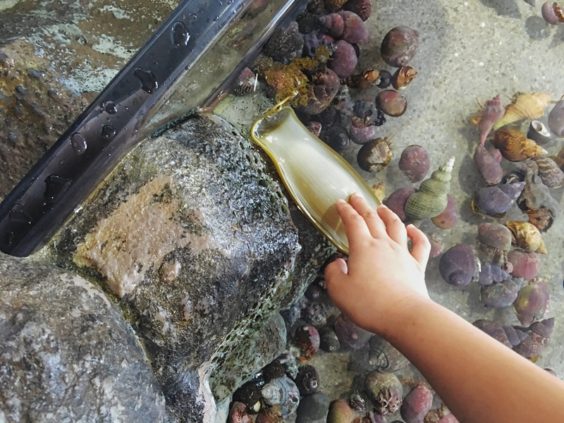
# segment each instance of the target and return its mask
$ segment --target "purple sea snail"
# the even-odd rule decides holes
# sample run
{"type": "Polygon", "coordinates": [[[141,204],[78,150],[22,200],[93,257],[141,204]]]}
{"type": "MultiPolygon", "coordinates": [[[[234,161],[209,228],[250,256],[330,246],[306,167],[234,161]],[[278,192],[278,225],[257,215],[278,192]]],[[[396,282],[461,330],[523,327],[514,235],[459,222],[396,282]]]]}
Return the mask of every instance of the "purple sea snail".
{"type": "Polygon", "coordinates": [[[525,187],[525,182],[510,183],[493,186],[483,187],[477,191],[473,204],[474,210],[496,217],[502,216],[509,211],[525,187]]]}
{"type": "Polygon", "coordinates": [[[479,144],[476,148],[474,155],[474,162],[480,174],[488,186],[489,185],[495,185],[500,183],[503,177],[504,173],[501,163],[501,153],[496,148],[489,149],[479,144]]]}
{"type": "Polygon", "coordinates": [[[328,66],[341,78],[346,78],[352,75],[354,72],[358,63],[358,57],[356,51],[352,45],[346,41],[340,39],[335,45],[334,52],[328,66]]]}
{"type": "Polygon", "coordinates": [[[550,291],[548,285],[543,282],[535,282],[533,281],[520,290],[514,303],[514,307],[518,318],[521,323],[526,326],[530,325],[535,321],[541,319],[544,315],[548,306],[550,291]]]}
{"type": "Polygon", "coordinates": [[[494,308],[505,308],[511,306],[517,298],[521,284],[515,280],[509,279],[501,282],[495,282],[489,285],[483,286],[481,288],[481,300],[484,306],[494,308]]]}
{"type": "Polygon", "coordinates": [[[540,261],[539,256],[535,253],[518,250],[509,251],[508,260],[512,267],[511,274],[515,277],[521,278],[525,280],[529,280],[534,279],[538,275],[540,268],[540,261]]]}
{"type": "Polygon", "coordinates": [[[403,150],[398,165],[400,169],[408,178],[412,182],[418,182],[424,179],[430,168],[430,161],[429,156],[425,148],[419,145],[410,145],[403,150]]]}
{"type": "Polygon", "coordinates": [[[564,11],[560,5],[556,2],[550,1],[546,1],[542,6],[541,11],[542,15],[546,22],[552,25],[555,25],[564,23],[564,11]]]}
{"type": "Polygon", "coordinates": [[[344,6],[345,9],[351,11],[355,13],[364,21],[368,19],[372,13],[373,6],[372,3],[373,0],[348,0],[344,6]]]}
{"type": "Polygon", "coordinates": [[[467,286],[472,280],[478,276],[479,263],[471,246],[464,244],[458,244],[448,250],[441,256],[439,264],[439,270],[444,280],[449,284],[462,287],[467,286]]]}
{"type": "Polygon", "coordinates": [[[436,216],[431,219],[434,225],[442,229],[450,229],[454,227],[458,221],[458,211],[456,201],[449,193],[448,198],[447,207],[440,214],[436,216]]]}
{"type": "Polygon", "coordinates": [[[384,61],[390,65],[396,67],[406,66],[416,53],[419,43],[419,39],[418,32],[406,26],[398,26],[389,31],[384,38],[381,47],[381,54],[384,61]]]}
{"type": "Polygon", "coordinates": [[[379,92],[376,98],[376,103],[379,109],[381,109],[386,115],[394,117],[398,117],[404,114],[407,108],[407,102],[406,98],[396,91],[392,90],[385,90],[380,92],[379,92]]]}
{"type": "Polygon", "coordinates": [[[432,407],[433,403],[433,392],[425,385],[420,383],[415,386],[407,395],[404,399],[401,408],[401,415],[406,423],[423,423],[425,417],[432,407]]]}
{"type": "Polygon", "coordinates": [[[415,189],[411,187],[405,187],[399,189],[395,191],[385,200],[384,199],[384,204],[394,212],[404,223],[407,219],[404,209],[406,203],[408,199],[415,191],[415,189]]]}
{"type": "Polygon", "coordinates": [[[342,346],[352,350],[356,350],[365,346],[373,334],[361,328],[355,324],[348,318],[341,314],[336,320],[334,324],[335,332],[342,346]]]}
{"type": "Polygon", "coordinates": [[[352,44],[362,44],[368,41],[369,35],[368,30],[364,22],[356,13],[349,11],[341,11],[337,13],[333,13],[323,16],[319,19],[323,27],[326,29],[327,33],[333,37],[344,40],[352,44]]]}

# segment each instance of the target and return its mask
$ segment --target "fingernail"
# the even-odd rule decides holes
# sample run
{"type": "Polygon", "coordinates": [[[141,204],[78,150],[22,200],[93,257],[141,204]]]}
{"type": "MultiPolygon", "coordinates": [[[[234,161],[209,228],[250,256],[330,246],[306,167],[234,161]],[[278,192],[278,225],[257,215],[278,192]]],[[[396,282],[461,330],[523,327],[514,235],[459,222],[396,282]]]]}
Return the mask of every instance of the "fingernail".
{"type": "Polygon", "coordinates": [[[360,197],[360,195],[356,192],[352,192],[354,193],[351,193],[350,197],[352,198],[353,197],[360,197]]]}
{"type": "Polygon", "coordinates": [[[341,205],[346,204],[346,201],[342,199],[338,199],[336,203],[336,204],[341,205]]]}

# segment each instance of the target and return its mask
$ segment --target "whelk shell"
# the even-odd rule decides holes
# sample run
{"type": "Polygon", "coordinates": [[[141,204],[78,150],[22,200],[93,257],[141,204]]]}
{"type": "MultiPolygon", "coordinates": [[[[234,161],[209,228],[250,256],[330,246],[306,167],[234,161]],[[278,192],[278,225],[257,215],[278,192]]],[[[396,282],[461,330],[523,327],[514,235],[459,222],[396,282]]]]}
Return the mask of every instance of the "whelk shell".
{"type": "Polygon", "coordinates": [[[503,128],[497,131],[496,131],[493,142],[494,146],[499,149],[503,156],[510,161],[521,161],[526,159],[539,157],[547,154],[547,152],[534,141],[529,139],[517,129],[513,128],[503,128]]]}
{"type": "Polygon", "coordinates": [[[528,222],[522,221],[509,221],[505,224],[511,231],[514,238],[515,244],[526,251],[533,252],[537,252],[543,254],[547,254],[547,250],[540,232],[535,226],[528,222]]]}
{"type": "Polygon", "coordinates": [[[525,119],[537,119],[543,116],[545,112],[545,109],[551,101],[551,96],[547,93],[520,93],[515,96],[512,103],[506,107],[505,115],[494,124],[493,129],[496,130],[504,126],[521,121],[525,119]]]}
{"type": "Polygon", "coordinates": [[[407,217],[413,220],[418,220],[435,217],[439,214],[447,207],[448,201],[448,193],[450,189],[450,183],[454,162],[453,156],[446,164],[440,167],[432,174],[430,178],[422,182],[419,190],[412,194],[408,199],[406,203],[405,210],[407,217]]]}

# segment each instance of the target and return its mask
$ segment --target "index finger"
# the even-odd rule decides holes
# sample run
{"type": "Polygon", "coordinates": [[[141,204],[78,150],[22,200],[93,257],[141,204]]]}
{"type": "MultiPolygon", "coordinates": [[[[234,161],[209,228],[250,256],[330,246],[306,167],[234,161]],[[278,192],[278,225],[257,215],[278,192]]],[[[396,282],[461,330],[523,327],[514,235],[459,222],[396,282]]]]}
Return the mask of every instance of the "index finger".
{"type": "Polygon", "coordinates": [[[349,244],[349,248],[353,250],[356,243],[360,240],[366,237],[371,237],[371,234],[367,225],[364,219],[350,204],[343,200],[337,200],[336,207],[343,224],[349,244]]]}

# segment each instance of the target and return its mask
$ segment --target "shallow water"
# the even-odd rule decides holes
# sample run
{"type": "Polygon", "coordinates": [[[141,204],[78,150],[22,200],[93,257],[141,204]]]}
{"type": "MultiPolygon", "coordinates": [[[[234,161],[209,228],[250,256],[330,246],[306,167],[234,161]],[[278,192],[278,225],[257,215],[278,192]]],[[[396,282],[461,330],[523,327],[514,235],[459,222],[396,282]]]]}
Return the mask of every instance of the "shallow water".
{"type": "MultiPolygon", "coordinates": [[[[397,161],[403,148],[411,144],[422,144],[429,151],[433,169],[453,155],[456,159],[451,191],[458,203],[461,219],[453,230],[443,231],[426,222],[421,227],[429,234],[438,234],[445,250],[462,241],[475,244],[478,222],[494,220],[474,215],[470,209],[470,196],[482,183],[472,161],[473,150],[478,140],[478,131],[468,123],[468,117],[478,110],[480,104],[500,93],[505,105],[516,92],[541,91],[550,92],[555,100],[564,95],[564,25],[557,27],[547,25],[540,16],[540,3],[512,0],[499,1],[491,0],[456,2],[441,0],[419,2],[401,1],[375,1],[375,11],[370,19],[371,42],[362,49],[360,67],[387,68],[379,57],[379,45],[386,32],[396,25],[407,25],[419,31],[421,43],[419,50],[410,64],[419,70],[419,75],[405,91],[409,104],[407,112],[400,118],[390,118],[380,130],[381,136],[392,136],[395,158],[384,171],[374,175],[360,170],[356,162],[357,145],[353,145],[343,154],[370,183],[385,182],[387,194],[398,188],[409,185],[409,180],[398,170],[397,161]]],[[[561,212],[550,230],[543,235],[550,254],[542,257],[541,277],[550,283],[552,298],[547,316],[556,317],[554,335],[538,364],[553,369],[560,377],[564,376],[564,324],[558,319],[564,312],[564,293],[562,282],[564,259],[564,220],[561,212]]],[[[488,310],[480,302],[477,283],[463,290],[446,284],[438,274],[438,258],[430,261],[427,273],[427,281],[432,298],[472,322],[478,319],[490,318],[510,324],[519,324],[511,308],[500,311],[488,310]]],[[[322,371],[322,389],[330,395],[338,396],[350,387],[352,374],[346,370],[346,357],[340,354],[323,354],[313,360],[322,371]]],[[[253,116],[264,110],[264,100],[258,93],[251,97],[226,99],[217,110],[245,131],[253,116]]],[[[554,155],[564,143],[560,140],[548,148],[554,155]]],[[[563,207],[562,189],[551,192],[563,207]]],[[[518,219],[523,216],[515,207],[510,216],[518,219]]]]}

